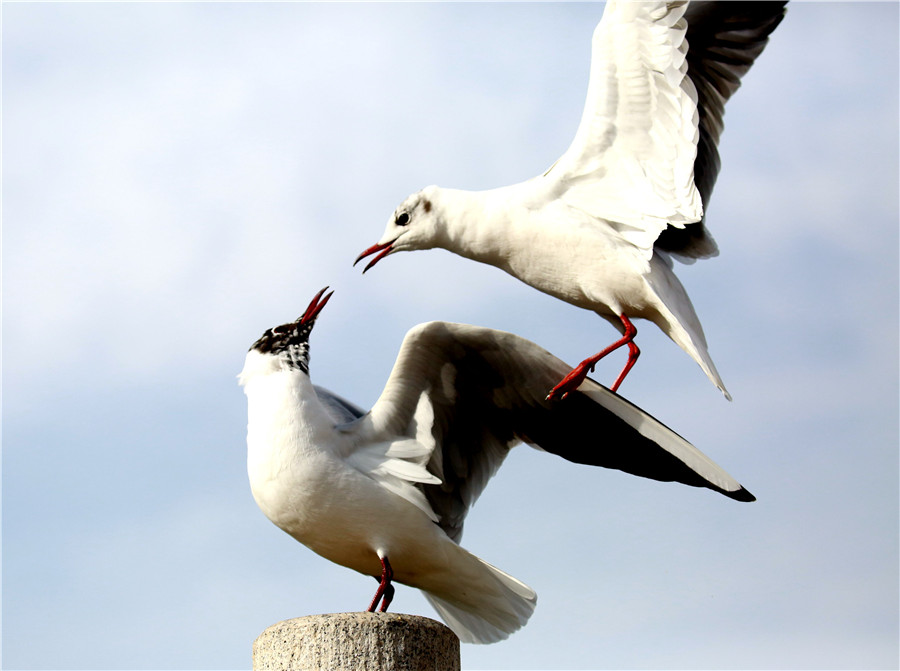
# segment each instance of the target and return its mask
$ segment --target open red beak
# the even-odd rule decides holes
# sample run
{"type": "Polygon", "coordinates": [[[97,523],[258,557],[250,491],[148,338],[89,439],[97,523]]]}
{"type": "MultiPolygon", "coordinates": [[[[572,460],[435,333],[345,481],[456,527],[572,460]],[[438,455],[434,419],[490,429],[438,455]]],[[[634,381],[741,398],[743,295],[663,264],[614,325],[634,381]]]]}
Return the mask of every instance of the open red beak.
{"type": "Polygon", "coordinates": [[[333,291],[329,293],[320,301],[328,286],[319,291],[309,304],[303,316],[297,320],[301,325],[315,320],[319,313],[326,304],[332,295],[333,291]]]}
{"type": "Polygon", "coordinates": [[[384,257],[391,253],[393,241],[385,243],[376,244],[363,251],[357,258],[353,265],[355,266],[361,260],[373,254],[379,253],[363,268],[363,274],[384,257]]]}

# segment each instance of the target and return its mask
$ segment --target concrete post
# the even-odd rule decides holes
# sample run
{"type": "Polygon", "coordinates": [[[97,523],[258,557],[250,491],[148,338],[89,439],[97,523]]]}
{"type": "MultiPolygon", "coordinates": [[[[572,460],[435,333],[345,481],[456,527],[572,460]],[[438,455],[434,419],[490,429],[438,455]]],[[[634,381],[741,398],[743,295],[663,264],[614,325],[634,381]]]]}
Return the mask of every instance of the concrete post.
{"type": "Polygon", "coordinates": [[[455,634],[443,624],[424,617],[391,613],[354,612],[350,613],[315,615],[283,621],[266,629],[253,643],[253,670],[258,671],[460,671],[459,641],[455,634]]]}

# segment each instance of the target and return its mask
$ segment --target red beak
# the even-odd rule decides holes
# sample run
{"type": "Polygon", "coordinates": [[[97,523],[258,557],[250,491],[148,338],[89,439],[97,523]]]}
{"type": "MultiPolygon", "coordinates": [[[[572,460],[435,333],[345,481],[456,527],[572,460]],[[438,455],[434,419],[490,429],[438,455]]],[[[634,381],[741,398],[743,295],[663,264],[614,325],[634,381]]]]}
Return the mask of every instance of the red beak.
{"type": "Polygon", "coordinates": [[[367,264],[363,270],[363,274],[383,258],[392,252],[392,247],[393,241],[385,243],[377,244],[370,247],[361,253],[353,264],[354,266],[363,259],[373,254],[378,253],[378,255],[367,264]]]}
{"type": "Polygon", "coordinates": [[[328,294],[320,301],[320,299],[328,288],[327,286],[317,293],[310,303],[303,316],[297,321],[302,324],[313,321],[317,317],[319,313],[326,304],[332,295],[333,291],[328,294]]]}

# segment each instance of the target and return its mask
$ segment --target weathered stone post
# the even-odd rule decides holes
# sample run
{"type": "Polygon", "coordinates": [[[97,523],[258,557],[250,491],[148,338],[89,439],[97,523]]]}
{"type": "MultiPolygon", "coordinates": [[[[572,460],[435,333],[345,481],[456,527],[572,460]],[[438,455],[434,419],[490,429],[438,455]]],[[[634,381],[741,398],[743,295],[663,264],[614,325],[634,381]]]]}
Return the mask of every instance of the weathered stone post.
{"type": "Polygon", "coordinates": [[[459,641],[455,634],[443,624],[425,617],[391,613],[354,612],[350,613],[315,615],[283,621],[266,629],[253,644],[253,671],[460,671],[459,641]]]}

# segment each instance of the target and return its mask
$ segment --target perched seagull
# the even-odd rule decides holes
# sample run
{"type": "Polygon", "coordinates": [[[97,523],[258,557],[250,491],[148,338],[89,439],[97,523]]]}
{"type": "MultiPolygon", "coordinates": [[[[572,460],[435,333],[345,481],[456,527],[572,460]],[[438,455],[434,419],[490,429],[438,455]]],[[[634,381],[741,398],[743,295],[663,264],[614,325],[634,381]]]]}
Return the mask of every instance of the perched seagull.
{"type": "Polygon", "coordinates": [[[363,252],[356,261],[375,255],[363,272],[392,252],[440,247],[470,259],[494,265],[539,290],[606,318],[623,334],[621,338],[574,368],[551,391],[549,397],[563,397],[578,387],[600,358],[627,344],[629,359],[611,389],[616,391],[639,355],[632,318],[650,319],[694,359],[726,397],[731,399],[708,353],[705,336],[690,300],[674,272],[670,254],[687,263],[719,253],[704,225],[704,214],[720,165],[717,145],[722,129],[723,108],[785,14],[783,2],[625,2],[610,0],[593,35],[591,72],[584,114],[571,147],[543,174],[522,183],[486,191],[471,192],[430,186],[408,197],[393,214],[380,241],[363,252]]]}
{"type": "Polygon", "coordinates": [[[249,351],[239,379],[248,399],[248,472],[255,501],[271,521],[322,557],[380,580],[369,610],[386,610],[393,595],[392,579],[420,589],[462,641],[486,643],[503,639],[526,623],[537,602],[532,588],[459,547],[465,515],[513,446],[521,441],[574,462],[616,469],[648,478],[708,488],[739,501],[756,500],[748,491],[695,447],[626,400],[588,378],[562,402],[546,401],[546,386],[568,369],[566,364],[535,344],[510,333],[461,324],[434,322],[419,325],[408,332],[383,392],[369,413],[312,383],[309,374],[309,337],[317,316],[330,297],[321,290],[298,320],[267,330],[249,351]]]}

